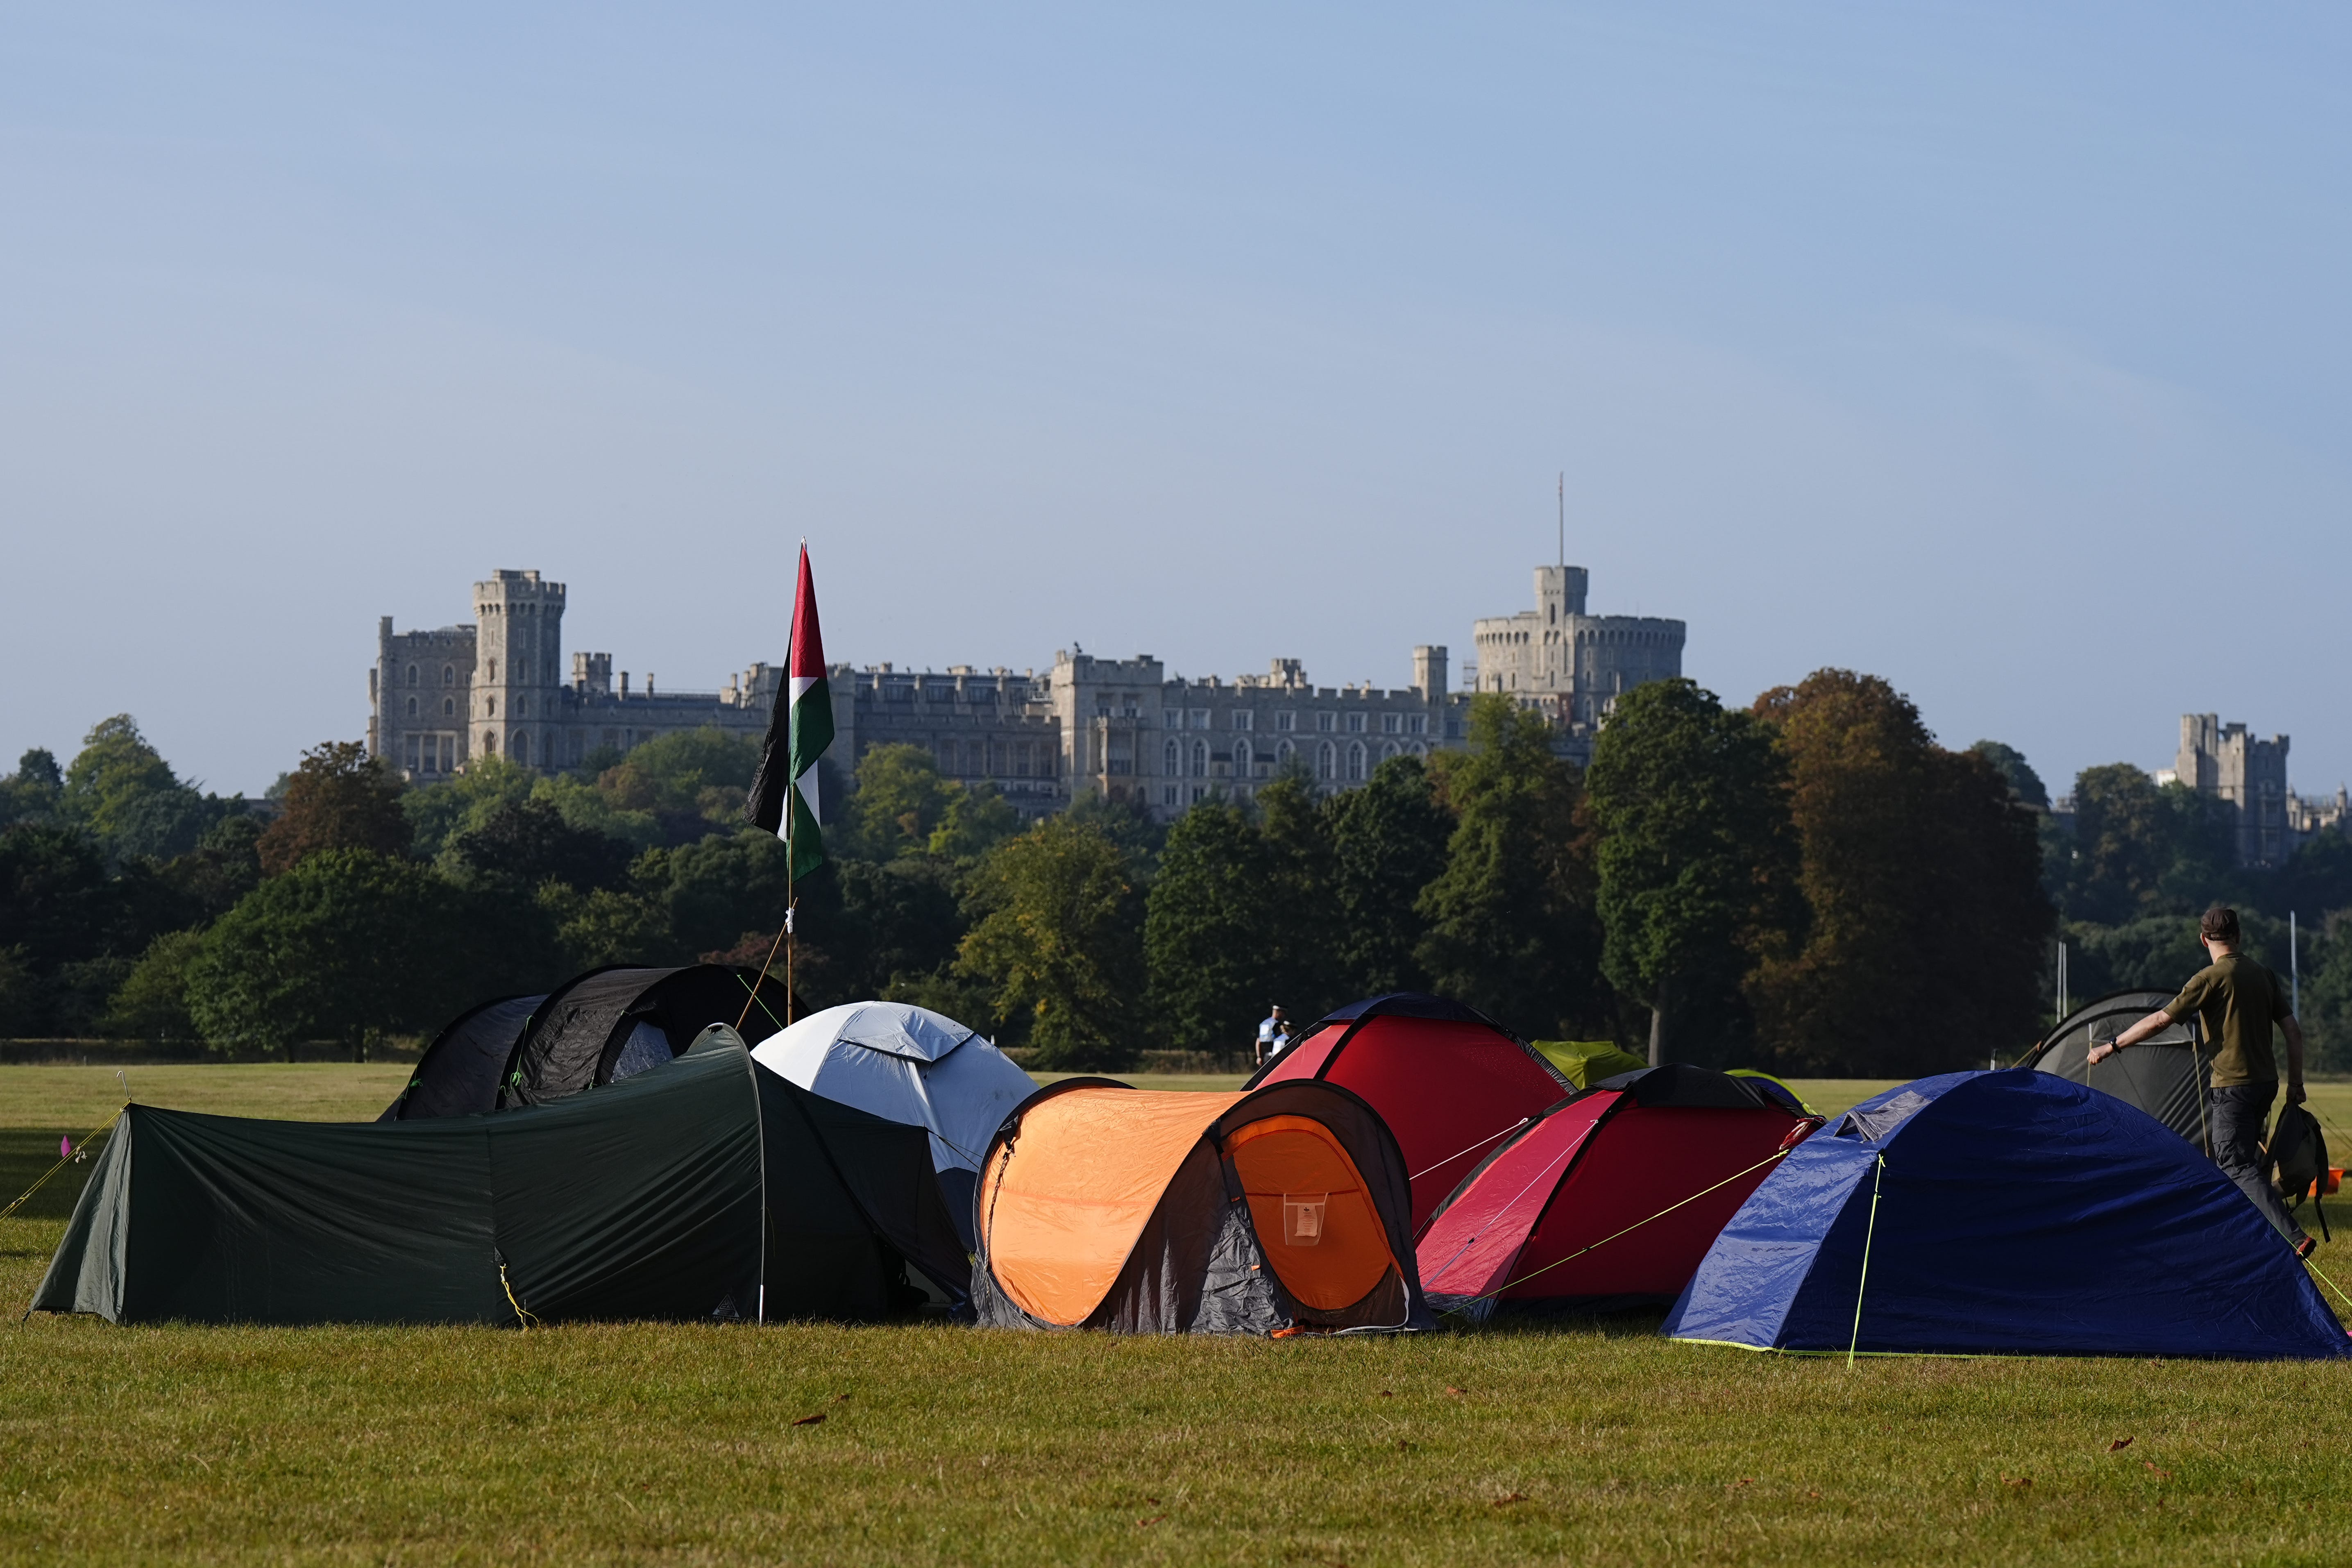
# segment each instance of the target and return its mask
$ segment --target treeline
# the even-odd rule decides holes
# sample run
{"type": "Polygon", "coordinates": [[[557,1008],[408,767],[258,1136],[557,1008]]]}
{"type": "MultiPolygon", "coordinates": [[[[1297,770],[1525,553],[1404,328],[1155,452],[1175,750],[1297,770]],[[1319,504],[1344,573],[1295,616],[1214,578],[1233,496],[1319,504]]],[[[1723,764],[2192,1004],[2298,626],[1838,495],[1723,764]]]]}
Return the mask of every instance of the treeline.
{"type": "MultiPolygon", "coordinates": [[[[1829,669],[1733,709],[1685,679],[1650,684],[1622,699],[1586,773],[1557,758],[1543,721],[1494,696],[1474,702],[1465,750],[1389,760],[1363,787],[1320,797],[1305,776],[1276,778],[1247,803],[1207,801],[1163,828],[1143,812],[1097,799],[1028,826],[992,791],[944,777],[920,747],[874,747],[847,780],[826,770],[828,865],[802,882],[793,983],[809,1006],[870,995],[916,1001],[965,1019],[1045,1067],[1117,1068],[1142,1048],[1238,1049],[1271,1003],[1308,1019],[1339,1002],[1391,989],[1432,989],[1473,1003],[1533,1037],[1606,1038],[1670,1058],[1809,1074],[1906,1076],[2014,1056],[2048,1026],[2055,939],[2070,942],[2076,998],[2121,984],[2175,985],[2199,964],[2192,916],[2217,896],[2239,901],[2258,953],[2284,967],[2283,910],[2305,914],[2305,1013],[2327,1062],[2352,1050],[2352,843],[2326,835],[2277,872],[2240,872],[2215,804],[2123,764],[2082,774],[2070,834],[2023,757],[1998,743],[1941,748],[1910,703],[1877,678],[1829,669]]],[[[350,742],[316,747],[260,804],[201,795],[118,716],[99,726],[68,768],[30,752],[0,793],[0,1034],[198,1040],[239,1052],[423,1034],[484,996],[537,991],[594,963],[765,959],[787,900],[782,847],[740,819],[756,748],[712,731],[669,737],[550,776],[487,758],[448,782],[404,789],[350,742]]]]}

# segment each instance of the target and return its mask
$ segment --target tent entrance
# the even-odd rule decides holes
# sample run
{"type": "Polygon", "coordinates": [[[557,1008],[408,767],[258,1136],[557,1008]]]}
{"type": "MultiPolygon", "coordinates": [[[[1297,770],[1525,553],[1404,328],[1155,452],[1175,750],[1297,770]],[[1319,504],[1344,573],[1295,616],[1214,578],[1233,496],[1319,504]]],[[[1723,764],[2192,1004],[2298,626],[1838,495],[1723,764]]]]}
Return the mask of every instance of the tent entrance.
{"type": "Polygon", "coordinates": [[[1224,1145],[1242,1184],[1260,1246],[1285,1289],[1303,1308],[1320,1312],[1341,1312],[1360,1303],[1395,1269],[1383,1223],[1354,1163],[1328,1128],[1311,1118],[1284,1114],[1251,1123],[1228,1135],[1224,1145]]]}

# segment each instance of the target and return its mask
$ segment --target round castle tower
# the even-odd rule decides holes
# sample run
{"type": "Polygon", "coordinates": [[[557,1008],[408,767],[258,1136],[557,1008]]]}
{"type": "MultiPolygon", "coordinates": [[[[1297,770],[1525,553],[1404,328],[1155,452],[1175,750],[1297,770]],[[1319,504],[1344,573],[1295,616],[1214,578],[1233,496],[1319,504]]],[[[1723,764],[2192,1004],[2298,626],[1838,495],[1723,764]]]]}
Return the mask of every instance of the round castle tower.
{"type": "Polygon", "coordinates": [[[526,766],[550,766],[561,694],[561,623],[565,599],[565,584],[541,581],[538,571],[498,570],[491,579],[473,585],[478,657],[472,694],[475,755],[502,755],[526,766]]]}

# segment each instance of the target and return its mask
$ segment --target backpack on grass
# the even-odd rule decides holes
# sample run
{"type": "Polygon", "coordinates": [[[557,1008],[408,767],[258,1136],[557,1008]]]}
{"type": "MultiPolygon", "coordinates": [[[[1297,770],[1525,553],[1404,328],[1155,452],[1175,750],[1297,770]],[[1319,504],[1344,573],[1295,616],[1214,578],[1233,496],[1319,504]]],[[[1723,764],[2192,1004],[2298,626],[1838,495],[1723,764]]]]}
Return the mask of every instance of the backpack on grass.
{"type": "Polygon", "coordinates": [[[2328,1156],[2322,1130],[2315,1117],[2302,1104],[2291,1103],[2282,1108],[2264,1152],[2263,1169],[2290,1211],[2297,1208],[2307,1194],[2312,1198],[2324,1237],[2332,1241],[2320,1199],[2328,1168],[2328,1156]]]}

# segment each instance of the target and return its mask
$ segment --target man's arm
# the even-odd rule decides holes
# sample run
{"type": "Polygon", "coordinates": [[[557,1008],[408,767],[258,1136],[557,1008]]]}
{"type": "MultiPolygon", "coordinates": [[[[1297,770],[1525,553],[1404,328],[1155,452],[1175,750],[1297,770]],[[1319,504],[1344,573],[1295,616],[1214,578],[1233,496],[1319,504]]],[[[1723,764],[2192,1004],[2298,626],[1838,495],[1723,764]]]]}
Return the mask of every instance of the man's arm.
{"type": "Polygon", "coordinates": [[[2303,1103],[2306,1097],[2304,1082],[2305,1046],[2304,1037],[2298,1022],[2292,1015],[2283,1015],[2279,1022],[2287,1040],[2288,1080],[2285,1095],[2286,1104],[2303,1103]]]}
{"type": "MultiPolygon", "coordinates": [[[[2176,1021],[2168,1011],[2159,1009],[2147,1015],[2125,1030],[2111,1043],[2093,1046],[2086,1058],[2091,1065],[2095,1065],[2116,1051],[2139,1043],[2169,1026],[2176,1021]]],[[[2295,1072],[2298,1082],[2300,1076],[2300,1035],[2297,1031],[2291,1034],[2290,1057],[2297,1065],[2295,1072]]]]}

